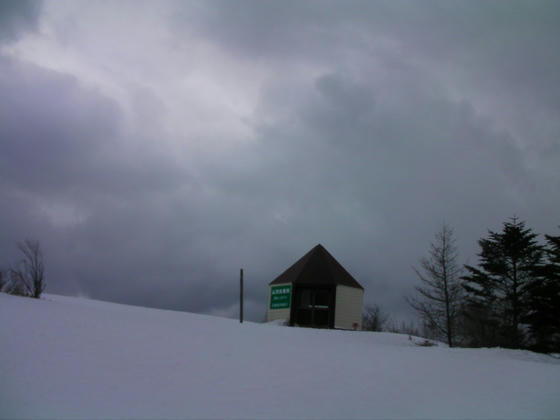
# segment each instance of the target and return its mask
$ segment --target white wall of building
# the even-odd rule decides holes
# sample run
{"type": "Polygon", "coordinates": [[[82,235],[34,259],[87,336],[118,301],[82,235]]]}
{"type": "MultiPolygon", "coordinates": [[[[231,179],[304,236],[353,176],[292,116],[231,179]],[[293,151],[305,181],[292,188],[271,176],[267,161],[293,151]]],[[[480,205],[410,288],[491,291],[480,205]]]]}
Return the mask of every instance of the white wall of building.
{"type": "Polygon", "coordinates": [[[342,285],[337,285],[336,292],[335,321],[335,328],[354,330],[354,324],[357,323],[357,329],[361,331],[362,325],[362,308],[364,291],[362,289],[354,288],[342,285]]]}

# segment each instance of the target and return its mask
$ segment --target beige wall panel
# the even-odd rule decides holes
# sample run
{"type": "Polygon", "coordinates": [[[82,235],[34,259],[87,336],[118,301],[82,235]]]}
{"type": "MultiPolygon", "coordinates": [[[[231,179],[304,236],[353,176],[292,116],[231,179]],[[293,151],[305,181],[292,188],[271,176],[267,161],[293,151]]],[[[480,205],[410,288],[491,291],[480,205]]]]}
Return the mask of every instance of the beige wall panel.
{"type": "Polygon", "coordinates": [[[336,292],[335,321],[335,328],[352,330],[354,323],[358,323],[358,329],[361,330],[362,326],[362,318],[363,290],[342,285],[337,285],[336,292]]]}

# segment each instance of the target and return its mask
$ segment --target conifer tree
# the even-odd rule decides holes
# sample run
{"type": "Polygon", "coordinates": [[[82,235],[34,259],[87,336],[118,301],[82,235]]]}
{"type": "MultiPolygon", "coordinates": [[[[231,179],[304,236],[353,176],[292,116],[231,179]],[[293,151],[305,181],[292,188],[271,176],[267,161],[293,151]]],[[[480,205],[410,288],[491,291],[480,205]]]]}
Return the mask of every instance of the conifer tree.
{"type": "Polygon", "coordinates": [[[547,242],[546,252],[547,260],[543,266],[537,268],[535,280],[528,286],[528,313],[525,320],[530,326],[531,337],[533,341],[533,348],[538,351],[551,352],[556,352],[560,351],[560,236],[553,236],[545,235],[547,242]]]}
{"type": "Polygon", "coordinates": [[[537,235],[514,217],[511,221],[503,224],[502,232],[489,231],[488,238],[479,240],[480,249],[478,268],[465,264],[465,268],[469,274],[463,277],[463,286],[467,294],[467,315],[487,329],[478,337],[480,345],[499,345],[517,348],[522,346],[524,339],[520,324],[527,312],[527,306],[528,286],[537,280],[536,269],[541,263],[543,258],[543,250],[536,240],[537,235]]]}
{"type": "Polygon", "coordinates": [[[459,333],[458,317],[462,295],[461,291],[460,278],[461,266],[457,263],[458,254],[452,229],[444,224],[439,232],[435,234],[435,241],[430,244],[429,257],[420,259],[420,269],[414,268],[415,273],[418,277],[420,284],[415,287],[416,295],[406,299],[409,304],[419,315],[426,326],[436,338],[444,338],[450,347],[456,346],[459,333]]]}

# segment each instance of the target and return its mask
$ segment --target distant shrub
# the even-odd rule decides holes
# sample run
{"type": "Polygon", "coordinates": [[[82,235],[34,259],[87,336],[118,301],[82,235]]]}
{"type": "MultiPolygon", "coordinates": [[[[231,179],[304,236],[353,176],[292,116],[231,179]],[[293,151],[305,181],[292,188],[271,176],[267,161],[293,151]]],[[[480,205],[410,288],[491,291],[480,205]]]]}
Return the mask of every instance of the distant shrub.
{"type": "Polygon", "coordinates": [[[0,292],[3,292],[4,290],[5,285],[6,287],[7,280],[4,272],[0,270],[0,292]]]}
{"type": "Polygon", "coordinates": [[[6,293],[17,296],[29,297],[30,295],[26,288],[22,283],[18,281],[14,281],[6,287],[6,293]]]}
{"type": "Polygon", "coordinates": [[[4,271],[0,271],[0,292],[5,292],[9,294],[36,298],[40,298],[46,286],[43,257],[39,242],[31,240],[27,240],[18,244],[18,248],[21,252],[23,257],[17,264],[4,271]]]}

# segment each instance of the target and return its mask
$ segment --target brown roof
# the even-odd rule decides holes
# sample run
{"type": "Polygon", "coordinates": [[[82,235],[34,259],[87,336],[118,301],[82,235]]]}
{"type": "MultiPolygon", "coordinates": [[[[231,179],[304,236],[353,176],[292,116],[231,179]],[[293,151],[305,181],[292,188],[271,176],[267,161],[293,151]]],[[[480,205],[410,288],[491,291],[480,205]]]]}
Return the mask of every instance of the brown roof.
{"type": "Polygon", "coordinates": [[[335,285],[339,284],[351,287],[364,289],[322,245],[318,244],[290,267],[270,283],[269,285],[286,283],[318,285],[335,285]]]}

